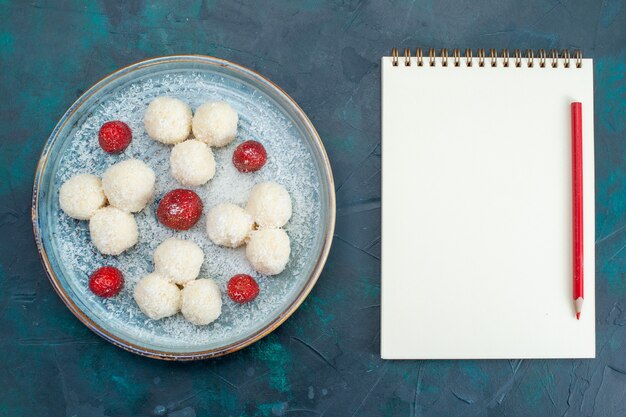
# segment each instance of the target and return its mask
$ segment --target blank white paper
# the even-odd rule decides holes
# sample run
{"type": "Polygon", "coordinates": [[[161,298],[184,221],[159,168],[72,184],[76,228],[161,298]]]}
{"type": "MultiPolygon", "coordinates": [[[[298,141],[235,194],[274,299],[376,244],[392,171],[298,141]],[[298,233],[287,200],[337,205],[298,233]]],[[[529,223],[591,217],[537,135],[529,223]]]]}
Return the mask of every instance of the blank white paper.
{"type": "Polygon", "coordinates": [[[391,57],[382,58],[382,304],[381,357],[388,359],[545,358],[595,358],[595,320],[593,60],[583,59],[582,68],[564,68],[562,58],[558,67],[539,67],[537,58],[534,67],[504,67],[499,59],[497,67],[475,65],[442,67],[439,57],[435,66],[417,66],[414,57],[411,66],[392,66],[391,57]],[[585,299],[580,321],[576,321],[572,297],[572,206],[570,102],[582,101],[583,114],[584,252],[585,299]]]}

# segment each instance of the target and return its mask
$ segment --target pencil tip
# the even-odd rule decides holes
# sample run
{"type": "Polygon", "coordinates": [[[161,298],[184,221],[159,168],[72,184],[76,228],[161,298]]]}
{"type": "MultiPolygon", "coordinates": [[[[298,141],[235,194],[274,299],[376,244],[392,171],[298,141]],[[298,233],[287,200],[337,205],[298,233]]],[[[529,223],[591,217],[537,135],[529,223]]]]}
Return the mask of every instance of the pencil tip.
{"type": "Polygon", "coordinates": [[[582,313],[578,312],[576,314],[577,321],[578,320],[580,319],[580,314],[582,313]]]}

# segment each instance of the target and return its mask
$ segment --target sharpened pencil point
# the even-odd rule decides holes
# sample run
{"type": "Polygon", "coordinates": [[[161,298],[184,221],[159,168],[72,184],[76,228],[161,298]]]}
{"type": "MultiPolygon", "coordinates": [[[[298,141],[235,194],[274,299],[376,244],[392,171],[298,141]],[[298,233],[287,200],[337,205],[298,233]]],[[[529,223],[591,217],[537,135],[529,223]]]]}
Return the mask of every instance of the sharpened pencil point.
{"type": "Polygon", "coordinates": [[[578,320],[580,319],[580,314],[582,313],[578,312],[576,314],[577,321],[578,320]]]}

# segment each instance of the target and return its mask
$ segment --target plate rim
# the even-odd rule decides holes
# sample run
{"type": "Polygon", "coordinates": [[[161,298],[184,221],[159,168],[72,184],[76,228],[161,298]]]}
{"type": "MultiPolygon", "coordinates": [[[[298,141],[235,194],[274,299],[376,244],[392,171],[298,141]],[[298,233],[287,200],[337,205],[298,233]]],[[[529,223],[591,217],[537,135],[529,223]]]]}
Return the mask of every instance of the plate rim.
{"type": "Polygon", "coordinates": [[[329,159],[322,141],[317,131],[306,114],[295,101],[282,89],[266,77],[253,70],[231,61],[213,56],[198,54],[186,54],[182,55],[166,55],[153,57],[138,61],[120,68],[102,78],[79,96],[65,112],[53,129],[43,147],[35,172],[31,210],[31,221],[37,250],[47,276],[54,290],[74,316],[92,331],[110,343],[127,351],[143,356],[157,359],[175,361],[187,361],[213,358],[235,352],[258,341],[272,332],[288,319],[299,307],[309,294],[319,278],[328,257],[333,238],[336,218],[336,201],[334,180],[329,159]],[[287,307],[265,326],[247,336],[227,345],[212,349],[189,352],[171,352],[143,347],[117,336],[106,330],[89,318],[74,302],[62,286],[52,267],[45,248],[39,222],[39,201],[43,172],[46,167],[52,146],[59,137],[59,133],[73,114],[96,92],[118,78],[139,69],[167,62],[193,62],[229,68],[258,79],[284,98],[292,105],[312,135],[315,145],[320,153],[328,184],[328,209],[329,217],[322,247],[312,272],[297,295],[287,307]]]}

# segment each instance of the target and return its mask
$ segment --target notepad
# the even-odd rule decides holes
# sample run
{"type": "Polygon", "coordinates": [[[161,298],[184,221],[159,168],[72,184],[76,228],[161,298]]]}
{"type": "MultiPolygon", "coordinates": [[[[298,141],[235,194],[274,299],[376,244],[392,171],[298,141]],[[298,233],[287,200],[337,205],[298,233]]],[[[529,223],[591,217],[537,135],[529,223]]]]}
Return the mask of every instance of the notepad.
{"type": "Polygon", "coordinates": [[[392,359],[595,358],[595,318],[593,60],[539,52],[535,54],[506,53],[470,55],[444,51],[436,54],[407,53],[404,57],[382,57],[382,250],[381,357],[392,359]],[[572,295],[572,191],[570,102],[583,102],[584,269],[585,279],[585,301],[580,322],[575,319],[572,295]]]}

